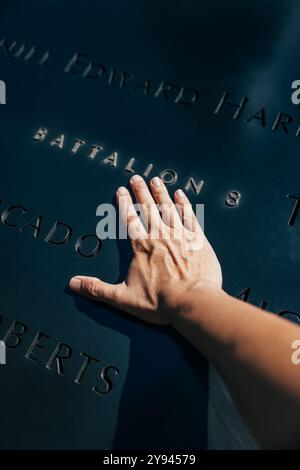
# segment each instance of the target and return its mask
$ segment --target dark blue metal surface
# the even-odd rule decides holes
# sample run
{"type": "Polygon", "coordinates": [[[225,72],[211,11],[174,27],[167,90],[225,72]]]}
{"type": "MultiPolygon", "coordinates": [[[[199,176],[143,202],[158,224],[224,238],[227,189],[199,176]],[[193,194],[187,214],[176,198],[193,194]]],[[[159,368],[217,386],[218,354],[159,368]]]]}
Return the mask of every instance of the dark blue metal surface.
{"type": "Polygon", "coordinates": [[[296,133],[300,123],[300,113],[290,100],[290,85],[299,72],[298,3],[293,1],[150,1],[48,1],[2,1],[0,8],[0,39],[6,38],[0,49],[0,78],[7,83],[7,105],[0,106],[0,180],[1,214],[14,203],[24,206],[26,213],[14,212],[16,227],[0,226],[0,314],[4,314],[0,328],[3,337],[14,319],[24,323],[28,329],[19,347],[8,350],[8,364],[0,369],[1,391],[1,448],[207,448],[207,366],[203,358],[167,328],[150,327],[111,309],[73,296],[66,287],[73,274],[97,275],[110,282],[116,282],[125,275],[131,252],[125,242],[105,241],[98,256],[87,260],[75,252],[75,242],[82,234],[95,233],[97,204],[113,201],[116,186],[126,184],[131,174],[123,170],[132,156],[136,159],[135,171],[141,174],[150,162],[154,165],[151,177],[170,167],[178,173],[178,181],[170,189],[182,188],[191,176],[204,183],[199,195],[189,191],[192,201],[205,204],[205,229],[222,263],[226,291],[236,296],[248,287],[249,300],[277,312],[288,311],[297,322],[299,309],[299,287],[300,219],[288,224],[294,202],[287,194],[299,196],[299,143],[296,133]],[[111,391],[100,396],[92,388],[101,368],[110,364],[120,370],[111,391]],[[46,243],[45,237],[56,220],[70,225],[74,231],[70,240],[64,247],[46,243]],[[72,357],[65,360],[64,375],[46,366],[58,340],[72,347],[72,357]],[[79,385],[73,382],[82,361],[81,351],[99,358],[79,385]],[[51,337],[41,340],[45,350],[35,349],[39,362],[23,357],[38,330],[51,337]],[[225,90],[230,102],[240,103],[243,97],[249,98],[243,110],[233,119],[237,109],[226,105],[215,111],[225,90]],[[228,207],[224,200],[232,189],[242,193],[239,207],[228,207]],[[34,228],[18,229],[43,214],[39,234],[34,239],[34,228]],[[290,114],[293,120],[285,128],[275,123],[279,112],[290,114]],[[114,151],[118,152],[117,168],[100,162],[114,151]],[[40,143],[32,138],[40,126],[49,130],[46,139],[40,143]],[[92,161],[88,157],[92,143],[104,148],[92,161]],[[76,138],[86,142],[75,155],[70,151],[76,138]],[[50,141],[61,134],[65,136],[64,146],[50,145],[50,141]],[[77,63],[69,64],[77,52],[77,63]]]}

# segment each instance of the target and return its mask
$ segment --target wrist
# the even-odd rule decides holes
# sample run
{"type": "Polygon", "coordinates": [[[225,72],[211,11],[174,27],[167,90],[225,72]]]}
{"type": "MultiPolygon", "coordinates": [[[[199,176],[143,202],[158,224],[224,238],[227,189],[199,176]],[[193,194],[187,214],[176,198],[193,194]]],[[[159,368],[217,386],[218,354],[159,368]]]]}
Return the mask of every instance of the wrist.
{"type": "Polygon", "coordinates": [[[170,288],[170,291],[167,296],[167,301],[165,301],[168,312],[169,322],[176,330],[182,319],[198,316],[200,320],[202,315],[205,315],[206,308],[214,298],[224,295],[227,295],[220,286],[210,281],[193,281],[195,282],[183,283],[178,289],[178,284],[175,289],[170,288]]]}
{"type": "Polygon", "coordinates": [[[213,360],[221,354],[231,351],[235,336],[235,324],[232,320],[232,316],[228,314],[228,308],[231,303],[231,297],[219,286],[210,282],[201,283],[190,287],[186,293],[182,296],[182,300],[177,303],[177,309],[170,320],[170,324],[179,334],[183,336],[190,342],[203,354],[209,359],[213,360]]]}

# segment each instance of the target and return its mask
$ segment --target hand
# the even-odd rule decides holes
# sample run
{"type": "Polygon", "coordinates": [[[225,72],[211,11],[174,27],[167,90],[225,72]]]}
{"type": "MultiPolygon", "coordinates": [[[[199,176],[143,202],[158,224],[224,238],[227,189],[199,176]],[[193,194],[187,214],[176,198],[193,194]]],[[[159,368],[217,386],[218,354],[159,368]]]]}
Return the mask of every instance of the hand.
{"type": "Polygon", "coordinates": [[[121,215],[127,226],[133,252],[133,257],[126,280],[119,284],[114,285],[106,283],[97,278],[82,276],[73,277],[70,282],[70,288],[76,292],[93,300],[105,302],[128,312],[146,321],[157,324],[171,324],[175,313],[184,301],[185,291],[204,287],[221,290],[222,282],[221,268],[214,252],[198,223],[188,199],[182,190],[177,190],[174,195],[176,206],[170,197],[166,187],[161,179],[156,177],[151,180],[151,194],[144,180],[140,176],[136,175],[131,178],[130,183],[136,199],[141,208],[141,216],[138,217],[129,192],[125,187],[120,187],[117,192],[117,199],[121,215]]]}

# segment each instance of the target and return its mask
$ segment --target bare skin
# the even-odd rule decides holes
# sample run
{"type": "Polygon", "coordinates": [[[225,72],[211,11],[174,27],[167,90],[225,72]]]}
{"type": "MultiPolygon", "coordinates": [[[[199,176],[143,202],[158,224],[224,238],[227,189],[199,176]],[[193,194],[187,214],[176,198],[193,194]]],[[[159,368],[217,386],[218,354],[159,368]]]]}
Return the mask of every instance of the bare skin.
{"type": "Polygon", "coordinates": [[[300,369],[291,362],[292,349],[291,344],[300,337],[299,327],[271,313],[266,312],[232,297],[222,291],[222,276],[220,264],[212,248],[198,224],[186,195],[180,190],[175,192],[174,198],[178,211],[163,182],[157,177],[150,181],[151,193],[142,177],[135,175],[130,182],[136,201],[144,206],[143,218],[149,222],[146,229],[135,211],[129,191],[123,187],[118,189],[117,196],[120,211],[127,224],[132,246],[133,256],[126,281],[116,285],[108,284],[97,278],[82,276],[71,278],[70,286],[75,292],[94,300],[110,304],[151,323],[173,326],[180,333],[215,365],[229,388],[236,403],[249,428],[261,446],[267,448],[298,448],[300,444],[300,369]],[[157,211],[156,204],[163,204],[162,212],[157,211]]]}

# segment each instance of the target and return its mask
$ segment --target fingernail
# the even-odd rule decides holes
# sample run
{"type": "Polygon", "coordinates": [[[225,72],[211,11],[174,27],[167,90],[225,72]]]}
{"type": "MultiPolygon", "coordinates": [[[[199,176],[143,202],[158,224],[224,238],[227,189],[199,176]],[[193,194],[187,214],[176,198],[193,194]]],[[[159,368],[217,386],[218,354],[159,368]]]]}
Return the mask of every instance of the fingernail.
{"type": "Polygon", "coordinates": [[[142,181],[142,177],[136,174],[137,175],[132,176],[130,180],[131,183],[133,183],[137,182],[142,181]]]}
{"type": "Polygon", "coordinates": [[[162,182],[160,178],[156,176],[157,177],[155,177],[151,180],[155,187],[157,187],[161,186],[161,182],[162,182]]]}
{"type": "Polygon", "coordinates": [[[177,196],[181,198],[185,198],[185,192],[184,194],[183,190],[179,189],[176,191],[177,196]]]}
{"type": "Polygon", "coordinates": [[[70,281],[69,285],[72,290],[76,292],[80,292],[81,286],[81,280],[75,277],[73,277],[70,281]]]}
{"type": "Polygon", "coordinates": [[[117,191],[119,195],[126,195],[128,191],[127,190],[125,187],[121,186],[122,187],[119,187],[117,191]]]}

